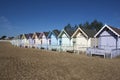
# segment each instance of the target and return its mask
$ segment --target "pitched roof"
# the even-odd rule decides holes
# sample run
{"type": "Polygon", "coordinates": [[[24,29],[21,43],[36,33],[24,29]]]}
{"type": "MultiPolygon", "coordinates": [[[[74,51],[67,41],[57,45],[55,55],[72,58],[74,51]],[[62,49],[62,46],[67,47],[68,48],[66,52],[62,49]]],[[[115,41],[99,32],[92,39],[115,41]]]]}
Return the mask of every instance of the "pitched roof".
{"type": "Polygon", "coordinates": [[[29,34],[24,34],[27,40],[29,38],[29,34]]]}
{"type": "Polygon", "coordinates": [[[24,34],[20,34],[19,37],[19,39],[21,39],[23,35],[24,34]]]}
{"type": "Polygon", "coordinates": [[[71,37],[76,30],[77,28],[74,27],[68,28],[65,27],[64,30],[68,35],[70,37],[71,39],[71,37]]]}
{"type": "Polygon", "coordinates": [[[42,38],[43,34],[47,37],[49,33],[50,32],[44,32],[40,34],[39,37],[40,38],[42,38]]]}
{"type": "Polygon", "coordinates": [[[42,32],[39,36],[39,38],[42,38],[43,34],[42,32]]]}
{"type": "Polygon", "coordinates": [[[34,40],[35,38],[35,34],[39,39],[39,37],[41,33],[39,32],[35,32],[32,37],[34,40]]]}
{"type": "Polygon", "coordinates": [[[120,35],[120,29],[118,28],[114,28],[116,27],[109,26],[110,28],[114,30],[114,31],[120,35]]]}
{"type": "Polygon", "coordinates": [[[37,35],[38,38],[41,33],[39,32],[34,33],[37,35]]]}
{"type": "Polygon", "coordinates": [[[56,29],[52,31],[55,35],[57,37],[60,33],[60,31],[56,29]]]}
{"type": "Polygon", "coordinates": [[[70,39],[75,31],[76,31],[77,27],[65,27],[60,33],[58,36],[59,37],[61,37],[63,33],[65,33],[70,39]]]}
{"type": "Polygon", "coordinates": [[[56,29],[54,30],[49,32],[49,33],[47,37],[48,38],[50,38],[52,34],[57,38],[60,33],[60,31],[56,29]]]}
{"type": "Polygon", "coordinates": [[[48,37],[49,32],[43,32],[47,38],[47,35],[48,37]]]}
{"type": "Polygon", "coordinates": [[[95,35],[94,37],[97,37],[101,32],[103,30],[106,28],[107,28],[112,31],[112,32],[118,36],[120,36],[120,29],[110,26],[105,24],[95,35]]]}
{"type": "Polygon", "coordinates": [[[89,38],[90,37],[94,37],[94,36],[97,32],[97,31],[89,29],[81,28],[86,34],[88,37],[89,38]]]}
{"type": "Polygon", "coordinates": [[[32,39],[33,33],[29,33],[29,37],[31,37],[32,39]]]}

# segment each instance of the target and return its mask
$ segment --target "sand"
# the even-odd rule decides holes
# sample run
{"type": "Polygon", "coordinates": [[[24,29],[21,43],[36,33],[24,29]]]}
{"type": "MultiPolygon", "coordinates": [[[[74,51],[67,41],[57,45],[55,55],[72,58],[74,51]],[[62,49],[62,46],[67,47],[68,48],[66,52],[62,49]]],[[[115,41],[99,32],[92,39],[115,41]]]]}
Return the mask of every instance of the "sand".
{"type": "Polygon", "coordinates": [[[6,42],[0,42],[0,80],[120,80],[120,57],[112,59],[106,59],[99,57],[93,57],[87,56],[84,54],[77,54],[63,53],[48,51],[37,49],[27,48],[23,48],[12,46],[10,43],[6,42]]]}

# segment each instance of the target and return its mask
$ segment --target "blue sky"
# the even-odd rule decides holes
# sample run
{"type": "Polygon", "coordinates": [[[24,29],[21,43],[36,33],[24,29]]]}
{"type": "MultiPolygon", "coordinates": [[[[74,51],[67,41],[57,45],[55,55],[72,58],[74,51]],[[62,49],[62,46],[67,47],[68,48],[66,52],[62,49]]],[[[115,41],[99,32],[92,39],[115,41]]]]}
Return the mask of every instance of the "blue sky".
{"type": "Polygon", "coordinates": [[[47,31],[55,29],[59,29],[60,30],[64,28],[64,26],[68,24],[69,23],[72,25],[83,23],[87,21],[91,22],[92,21],[95,19],[104,23],[104,24],[108,24],[116,27],[120,27],[120,1],[118,0],[0,0],[0,36],[4,35],[11,36],[15,36],[24,33],[38,32],[47,31]]]}

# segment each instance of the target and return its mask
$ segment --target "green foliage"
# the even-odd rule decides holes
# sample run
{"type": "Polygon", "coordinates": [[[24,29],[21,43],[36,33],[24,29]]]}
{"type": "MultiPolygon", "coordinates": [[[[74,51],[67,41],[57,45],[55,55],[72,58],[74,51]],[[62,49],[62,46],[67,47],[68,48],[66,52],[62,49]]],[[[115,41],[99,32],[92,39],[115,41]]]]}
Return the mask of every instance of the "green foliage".
{"type": "Polygon", "coordinates": [[[91,27],[90,25],[91,28],[96,30],[96,31],[100,30],[103,25],[103,23],[101,22],[96,21],[98,20],[93,20],[95,21],[91,22],[91,27]]]}
{"type": "Polygon", "coordinates": [[[96,20],[92,21],[91,23],[87,22],[86,22],[83,24],[79,24],[79,28],[80,27],[87,29],[96,30],[97,31],[101,29],[103,25],[103,23],[96,20]]]}
{"type": "Polygon", "coordinates": [[[65,30],[70,31],[75,31],[78,27],[76,24],[73,28],[71,25],[72,24],[67,24],[64,28],[65,30]]]}
{"type": "Polygon", "coordinates": [[[69,30],[70,29],[74,29],[74,30],[78,28],[76,27],[80,26],[79,27],[87,29],[89,29],[93,30],[98,31],[103,27],[103,23],[98,21],[96,19],[94,20],[90,23],[87,21],[83,24],[80,24],[77,26],[76,24],[73,28],[71,25],[72,24],[68,24],[63,28],[69,30]]]}
{"type": "Polygon", "coordinates": [[[79,27],[87,29],[89,29],[93,30],[98,31],[103,27],[103,23],[99,21],[97,21],[96,19],[94,20],[90,23],[87,21],[83,24],[80,24],[77,26],[76,24],[73,28],[71,25],[72,24],[68,24],[63,28],[66,29],[74,29],[74,30],[78,28],[76,27],[80,26],[79,27]]]}
{"type": "Polygon", "coordinates": [[[8,36],[6,36],[5,35],[0,38],[2,40],[3,40],[8,36]]]}
{"type": "Polygon", "coordinates": [[[65,29],[70,29],[72,26],[69,24],[68,23],[65,27],[65,29]]]}

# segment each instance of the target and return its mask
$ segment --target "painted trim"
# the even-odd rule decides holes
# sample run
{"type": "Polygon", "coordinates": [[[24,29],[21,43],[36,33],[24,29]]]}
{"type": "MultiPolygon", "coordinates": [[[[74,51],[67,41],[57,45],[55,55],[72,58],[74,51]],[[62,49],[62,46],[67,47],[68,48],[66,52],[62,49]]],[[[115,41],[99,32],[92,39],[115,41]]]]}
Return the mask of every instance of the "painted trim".
{"type": "Polygon", "coordinates": [[[107,26],[112,32],[119,36],[120,36],[120,35],[111,28],[108,26],[107,26]]]}
{"type": "Polygon", "coordinates": [[[50,31],[47,37],[48,38],[51,36],[52,32],[50,31]]]}
{"type": "Polygon", "coordinates": [[[60,37],[61,36],[64,31],[66,35],[70,38],[70,37],[64,29],[63,29],[58,36],[59,39],[60,37]]]}
{"type": "Polygon", "coordinates": [[[95,35],[94,37],[97,37],[103,29],[107,27],[107,28],[117,35],[119,38],[120,35],[107,25],[105,24],[95,35]]]}
{"type": "Polygon", "coordinates": [[[79,30],[88,38],[88,36],[80,27],[73,33],[72,38],[73,38],[79,30]]]}
{"type": "Polygon", "coordinates": [[[33,38],[36,39],[35,37],[36,35],[38,40],[39,38],[39,36],[37,36],[36,32],[35,32],[32,37],[33,40],[33,38]]]}
{"type": "Polygon", "coordinates": [[[22,39],[27,39],[25,36],[25,34],[23,34],[22,37],[22,39]]]}
{"type": "Polygon", "coordinates": [[[33,40],[36,34],[34,31],[32,38],[33,40]]]}
{"type": "Polygon", "coordinates": [[[47,38],[51,37],[52,34],[57,38],[56,34],[52,31],[51,32],[50,31],[47,37],[47,38]]]}
{"type": "Polygon", "coordinates": [[[44,32],[43,33],[42,38],[44,35],[47,40],[47,37],[44,32]]]}

